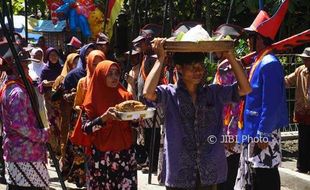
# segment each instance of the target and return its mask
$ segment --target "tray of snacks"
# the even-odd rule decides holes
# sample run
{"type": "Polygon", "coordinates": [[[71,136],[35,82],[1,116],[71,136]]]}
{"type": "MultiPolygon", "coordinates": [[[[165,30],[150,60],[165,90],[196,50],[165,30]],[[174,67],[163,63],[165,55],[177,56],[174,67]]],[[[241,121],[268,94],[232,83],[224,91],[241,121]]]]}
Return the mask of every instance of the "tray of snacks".
{"type": "Polygon", "coordinates": [[[165,51],[170,52],[211,52],[226,51],[233,50],[234,48],[234,41],[232,40],[220,40],[212,41],[214,40],[210,40],[206,41],[199,41],[195,42],[187,41],[167,41],[164,43],[164,47],[165,51]]]}
{"type": "Polygon", "coordinates": [[[231,38],[227,36],[223,38],[222,36],[216,37],[211,37],[208,33],[201,25],[197,25],[185,33],[181,32],[180,32],[175,36],[170,38],[165,41],[164,46],[165,51],[170,52],[211,52],[226,51],[233,50],[234,48],[234,42],[231,38]]]}
{"type": "Polygon", "coordinates": [[[131,120],[144,119],[153,118],[156,109],[151,107],[149,108],[145,105],[138,101],[132,100],[128,100],[116,105],[116,113],[119,119],[126,121],[131,120]]]}

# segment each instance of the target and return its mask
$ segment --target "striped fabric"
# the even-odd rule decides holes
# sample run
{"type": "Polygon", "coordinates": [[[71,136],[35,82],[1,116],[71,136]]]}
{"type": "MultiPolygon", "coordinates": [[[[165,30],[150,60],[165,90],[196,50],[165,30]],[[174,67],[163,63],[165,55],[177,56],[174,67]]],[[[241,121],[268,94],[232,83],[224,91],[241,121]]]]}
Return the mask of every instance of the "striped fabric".
{"type": "Polygon", "coordinates": [[[24,187],[45,187],[48,189],[49,180],[49,176],[48,171],[46,165],[42,162],[5,162],[5,178],[8,184],[13,185],[24,187]]]}
{"type": "MultiPolygon", "coordinates": [[[[160,128],[160,127],[164,122],[164,113],[162,108],[161,107],[157,107],[156,109],[157,113],[155,117],[156,121],[155,126],[155,128],[160,128]]],[[[149,119],[144,120],[144,126],[142,127],[147,128],[152,128],[153,126],[153,118],[149,119]]]]}

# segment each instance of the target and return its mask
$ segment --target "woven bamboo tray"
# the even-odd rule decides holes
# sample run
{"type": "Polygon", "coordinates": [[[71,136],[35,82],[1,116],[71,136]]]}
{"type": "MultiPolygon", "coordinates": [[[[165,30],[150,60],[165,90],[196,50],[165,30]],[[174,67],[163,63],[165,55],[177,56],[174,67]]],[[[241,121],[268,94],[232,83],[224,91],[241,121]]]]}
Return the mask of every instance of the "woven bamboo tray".
{"type": "Polygon", "coordinates": [[[211,52],[226,51],[233,50],[234,48],[234,41],[230,40],[210,41],[212,40],[208,41],[189,42],[185,41],[166,41],[164,45],[164,49],[169,52],[211,52]]]}

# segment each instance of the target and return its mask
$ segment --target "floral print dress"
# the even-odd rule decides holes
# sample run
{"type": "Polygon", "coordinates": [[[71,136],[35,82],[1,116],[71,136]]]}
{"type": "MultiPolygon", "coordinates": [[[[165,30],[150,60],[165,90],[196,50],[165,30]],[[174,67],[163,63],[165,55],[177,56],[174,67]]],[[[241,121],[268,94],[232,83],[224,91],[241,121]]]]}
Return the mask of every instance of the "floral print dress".
{"type": "MultiPolygon", "coordinates": [[[[68,138],[66,143],[65,154],[63,158],[61,159],[60,166],[62,173],[64,177],[68,182],[76,184],[77,187],[81,187],[85,186],[86,182],[86,161],[89,157],[84,153],[84,149],[82,146],[76,145],[71,142],[70,138],[68,138]]],[[[74,111],[73,112],[70,119],[71,119],[69,132],[68,136],[71,136],[72,133],[74,129],[73,129],[77,121],[78,116],[78,112],[74,111]]]]}
{"type": "MultiPolygon", "coordinates": [[[[117,190],[119,189],[124,190],[137,190],[137,163],[135,157],[135,152],[134,148],[125,149],[120,151],[101,151],[97,149],[93,146],[91,149],[91,155],[88,161],[87,166],[88,171],[87,172],[87,190],[117,190]]],[[[86,133],[90,133],[94,132],[102,127],[98,118],[92,121],[89,120],[84,110],[81,117],[82,121],[82,128],[86,133]]]]}

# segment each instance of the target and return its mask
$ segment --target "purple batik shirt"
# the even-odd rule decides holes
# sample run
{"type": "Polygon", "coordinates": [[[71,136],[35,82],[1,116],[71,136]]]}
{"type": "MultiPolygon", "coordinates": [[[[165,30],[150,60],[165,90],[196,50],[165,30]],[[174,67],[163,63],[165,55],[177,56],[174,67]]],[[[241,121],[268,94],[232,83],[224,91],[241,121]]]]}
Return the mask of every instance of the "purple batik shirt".
{"type": "Polygon", "coordinates": [[[236,83],[229,86],[214,85],[204,86],[199,86],[197,92],[197,100],[194,106],[192,99],[181,80],[180,79],[177,85],[164,85],[158,86],[156,90],[157,96],[157,105],[163,107],[165,114],[165,122],[166,134],[165,138],[166,160],[166,174],[165,185],[170,187],[187,188],[194,188],[199,175],[202,186],[221,183],[226,181],[227,171],[227,166],[223,143],[221,143],[223,122],[222,115],[224,104],[228,102],[239,102],[238,87],[236,83]]]}
{"type": "MultiPolygon", "coordinates": [[[[35,114],[31,106],[31,103],[29,97],[25,88],[17,84],[12,84],[6,88],[2,95],[1,100],[0,113],[3,124],[3,156],[5,161],[10,162],[41,162],[46,161],[46,156],[47,150],[45,144],[48,140],[49,134],[46,129],[39,129],[35,114]]],[[[16,78],[12,76],[8,76],[8,81],[16,78]]]]}

